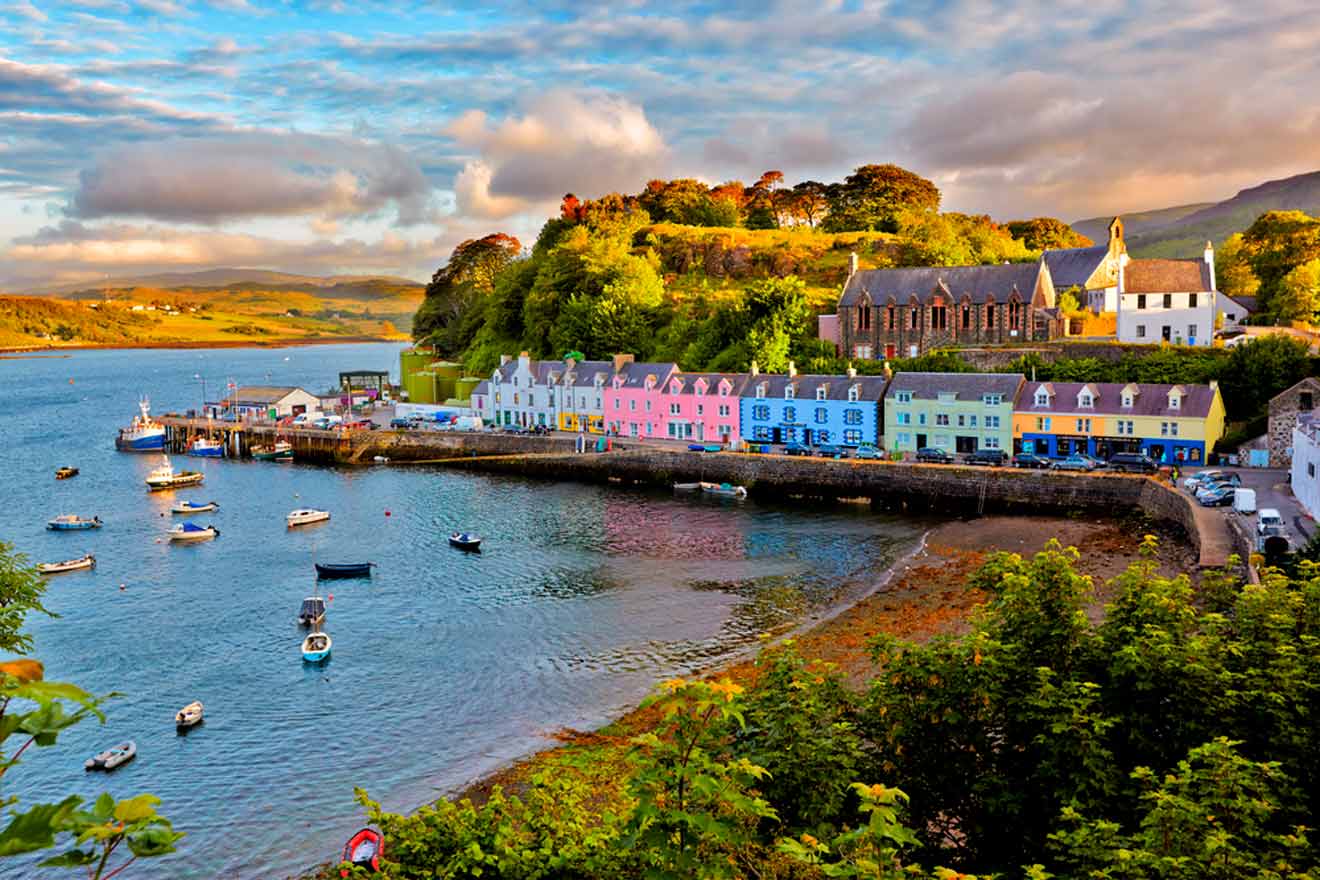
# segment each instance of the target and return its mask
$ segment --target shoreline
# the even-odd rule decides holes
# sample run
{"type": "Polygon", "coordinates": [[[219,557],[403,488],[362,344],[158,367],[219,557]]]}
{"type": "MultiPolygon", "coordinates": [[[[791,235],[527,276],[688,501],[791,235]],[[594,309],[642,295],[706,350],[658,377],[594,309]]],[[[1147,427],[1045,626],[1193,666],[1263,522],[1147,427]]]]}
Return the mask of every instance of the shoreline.
{"type": "Polygon", "coordinates": [[[368,335],[356,335],[337,337],[290,337],[271,340],[249,339],[202,341],[148,342],[0,347],[0,359],[20,359],[26,357],[48,357],[81,351],[116,350],[175,350],[253,348],[281,348],[312,345],[362,344],[377,343],[410,343],[411,339],[407,337],[395,339],[368,335]]]}

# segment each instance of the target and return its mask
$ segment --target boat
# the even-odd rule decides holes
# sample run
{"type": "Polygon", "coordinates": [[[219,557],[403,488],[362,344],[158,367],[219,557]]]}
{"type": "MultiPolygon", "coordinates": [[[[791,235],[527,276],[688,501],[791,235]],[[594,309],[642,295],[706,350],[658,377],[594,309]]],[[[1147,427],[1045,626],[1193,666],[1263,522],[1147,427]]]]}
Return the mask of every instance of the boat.
{"type": "Polygon", "coordinates": [[[87,554],[82,557],[60,562],[39,564],[38,569],[41,574],[53,574],[94,568],[96,564],[95,557],[91,554],[87,554]]]}
{"type": "Polygon", "coordinates": [[[193,502],[185,500],[178,502],[171,507],[171,512],[175,514],[187,514],[213,511],[218,510],[219,504],[213,501],[202,503],[193,502]]]}
{"type": "Polygon", "coordinates": [[[190,521],[186,521],[175,526],[168,531],[170,542],[196,542],[208,540],[219,537],[221,532],[212,525],[202,526],[190,521]]]}
{"type": "MultiPolygon", "coordinates": [[[[384,848],[384,839],[382,833],[367,826],[350,837],[343,850],[342,862],[373,872],[379,871],[384,848]]],[[[349,877],[349,869],[340,869],[341,877],[349,877]]]]}
{"type": "Polygon", "coordinates": [[[288,528],[327,521],[332,517],[328,511],[313,509],[297,509],[286,515],[286,523],[288,528]]]}
{"type": "Polygon", "coordinates": [[[152,471],[145,481],[150,491],[155,491],[185,487],[200,484],[205,477],[202,473],[194,471],[175,471],[167,456],[163,456],[163,464],[152,471]]]}
{"type": "Polygon", "coordinates": [[[673,489],[676,491],[700,491],[703,483],[697,482],[692,483],[677,483],[673,484],[673,489]]]}
{"type": "Polygon", "coordinates": [[[272,445],[258,445],[251,448],[252,455],[254,459],[265,461],[290,461],[294,458],[292,445],[288,442],[283,440],[279,440],[272,445]]]}
{"type": "Polygon", "coordinates": [[[748,493],[745,487],[728,483],[723,483],[703,482],[700,489],[705,493],[723,497],[746,498],[748,493]]]}
{"type": "Polygon", "coordinates": [[[62,531],[85,530],[101,528],[103,524],[97,515],[89,519],[72,514],[66,514],[55,517],[47,523],[47,530],[56,531],[62,531]]]}
{"type": "Polygon", "coordinates": [[[79,475],[79,469],[75,467],[64,466],[57,469],[55,473],[56,480],[63,480],[79,475]]]}
{"type": "Polygon", "coordinates": [[[149,416],[149,399],[144,397],[139,400],[139,415],[134,417],[129,427],[121,428],[115,440],[116,449],[125,452],[145,453],[162,451],[165,447],[166,428],[149,416]]]}
{"type": "Polygon", "coordinates": [[[451,546],[468,551],[479,551],[482,540],[479,536],[464,532],[454,532],[448,539],[451,546]]]}
{"type": "Polygon", "coordinates": [[[330,564],[314,563],[318,578],[336,579],[370,577],[372,567],[376,564],[372,563],[330,564]]]}
{"type": "Polygon", "coordinates": [[[202,701],[194,701],[176,712],[175,719],[176,728],[184,729],[193,727],[201,723],[204,719],[204,707],[202,701]]]}
{"type": "Polygon", "coordinates": [[[319,630],[317,630],[308,634],[302,643],[301,650],[302,656],[305,662],[318,663],[325,661],[330,656],[332,648],[332,641],[329,635],[319,630]]]}
{"type": "Polygon", "coordinates": [[[224,444],[220,441],[199,437],[192,442],[188,447],[187,454],[191,456],[202,457],[211,457],[218,458],[223,456],[224,450],[224,444]]]}
{"type": "Polygon", "coordinates": [[[303,600],[298,613],[298,624],[305,626],[315,626],[321,624],[324,620],[326,612],[326,604],[324,598],[317,596],[311,596],[303,600]]]}
{"type": "Polygon", "coordinates": [[[86,761],[84,765],[87,771],[99,770],[110,771],[133,759],[136,755],[137,749],[135,742],[131,741],[126,741],[103,751],[86,761]]]}

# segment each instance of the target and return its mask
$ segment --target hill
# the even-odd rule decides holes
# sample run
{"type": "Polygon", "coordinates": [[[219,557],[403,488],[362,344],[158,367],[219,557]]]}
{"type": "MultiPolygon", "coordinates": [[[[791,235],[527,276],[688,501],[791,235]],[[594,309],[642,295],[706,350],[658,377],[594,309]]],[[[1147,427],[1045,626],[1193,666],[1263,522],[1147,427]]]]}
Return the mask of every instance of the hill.
{"type": "Polygon", "coordinates": [[[332,287],[346,285],[383,283],[399,286],[423,286],[412,280],[392,276],[356,275],[315,276],[254,269],[220,267],[198,271],[159,273],[139,276],[120,276],[92,282],[75,282],[52,285],[41,285],[12,291],[16,293],[31,295],[58,295],[81,292],[140,287],[165,288],[215,288],[239,286],[284,287],[332,287]]]}

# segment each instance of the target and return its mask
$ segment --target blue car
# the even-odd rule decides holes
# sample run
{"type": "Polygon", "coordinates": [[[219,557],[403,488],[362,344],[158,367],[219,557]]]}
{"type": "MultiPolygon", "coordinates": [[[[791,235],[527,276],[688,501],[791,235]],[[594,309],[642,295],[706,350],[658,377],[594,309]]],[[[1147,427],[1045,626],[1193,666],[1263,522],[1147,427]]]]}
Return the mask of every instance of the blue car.
{"type": "Polygon", "coordinates": [[[797,455],[806,456],[811,456],[811,450],[804,445],[796,442],[790,442],[785,444],[783,454],[793,456],[797,455]]]}

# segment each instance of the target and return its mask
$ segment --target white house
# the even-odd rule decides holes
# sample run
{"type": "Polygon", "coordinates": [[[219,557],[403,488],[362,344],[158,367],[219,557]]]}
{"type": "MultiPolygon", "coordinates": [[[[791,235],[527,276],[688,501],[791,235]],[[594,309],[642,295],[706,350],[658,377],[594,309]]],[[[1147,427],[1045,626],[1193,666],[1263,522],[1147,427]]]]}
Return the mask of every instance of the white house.
{"type": "Polygon", "coordinates": [[[556,426],[558,405],[557,386],[564,372],[564,363],[556,361],[533,361],[527,352],[522,352],[516,360],[506,355],[501,357],[501,363],[492,373],[488,387],[478,386],[473,396],[482,398],[472,404],[485,419],[502,426],[515,425],[528,428],[540,426],[551,428],[556,426]]]}
{"type": "Polygon", "coordinates": [[[1294,429],[1290,481],[1292,492],[1307,513],[1314,518],[1320,515],[1320,448],[1320,425],[1311,413],[1304,413],[1299,415],[1294,429]]]}
{"type": "Polygon", "coordinates": [[[273,413],[275,420],[303,414],[314,416],[321,412],[320,398],[301,388],[290,386],[245,386],[238,388],[218,402],[218,408],[225,412],[235,414],[242,419],[271,419],[273,413]]]}
{"type": "Polygon", "coordinates": [[[1210,346],[1218,330],[1234,329],[1244,309],[1215,289],[1213,246],[1207,242],[1202,260],[1170,259],[1129,259],[1122,263],[1119,272],[1117,335],[1121,342],[1155,344],[1164,342],[1194,346],[1210,346]]]}

